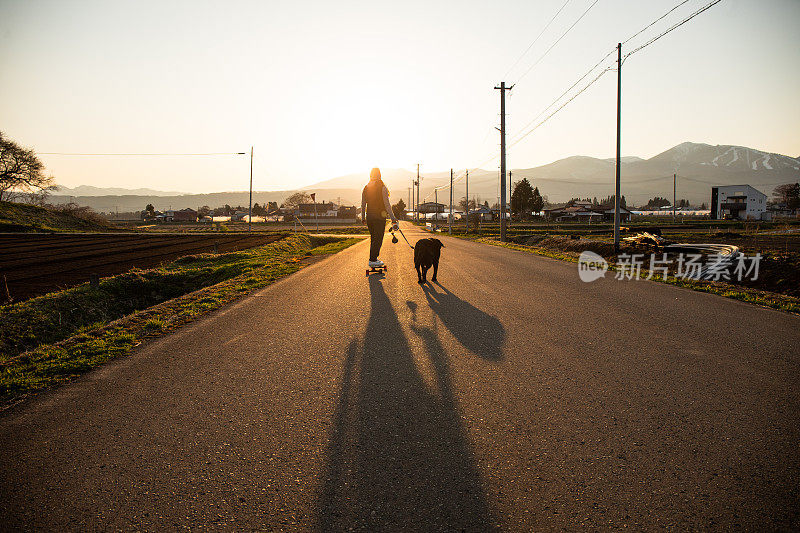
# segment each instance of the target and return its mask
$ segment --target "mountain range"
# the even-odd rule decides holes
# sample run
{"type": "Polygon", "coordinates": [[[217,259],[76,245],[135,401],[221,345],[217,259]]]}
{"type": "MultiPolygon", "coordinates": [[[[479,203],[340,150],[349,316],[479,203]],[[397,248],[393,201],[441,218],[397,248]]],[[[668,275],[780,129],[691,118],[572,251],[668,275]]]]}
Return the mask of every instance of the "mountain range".
{"type": "MultiPolygon", "coordinates": [[[[778,184],[800,181],[800,159],[740,146],[684,142],[648,159],[632,156],[623,157],[621,163],[621,189],[629,205],[642,204],[654,196],[672,198],[673,174],[677,174],[677,197],[687,199],[693,204],[709,203],[712,185],[750,184],[770,196],[778,184]]],[[[552,202],[562,202],[574,197],[604,197],[614,194],[615,158],[600,159],[584,156],[573,156],[538,167],[511,170],[512,182],[525,177],[552,202]]],[[[110,189],[82,186],[69,190],[83,193],[56,194],[50,198],[56,204],[71,200],[102,212],[142,210],[149,202],[157,209],[248,204],[248,191],[201,194],[185,194],[143,190],[110,189]]],[[[317,201],[330,200],[352,205],[360,204],[361,190],[368,178],[366,172],[328,179],[300,189],[309,192],[317,192],[317,201]]],[[[469,180],[470,196],[493,204],[499,197],[498,171],[477,169],[470,171],[469,180]]],[[[401,198],[408,202],[409,188],[417,173],[410,170],[382,168],[382,177],[390,191],[393,203],[401,198]]],[[[448,172],[422,173],[421,194],[423,201],[435,199],[434,188],[448,185],[450,176],[448,172]]],[[[254,191],[253,202],[282,201],[296,190],[254,191]]],[[[465,183],[462,178],[455,185],[454,201],[463,198],[465,183]]],[[[439,191],[438,200],[442,203],[449,202],[449,189],[439,191]]]]}
{"type": "Polygon", "coordinates": [[[58,194],[61,196],[95,196],[118,195],[138,195],[161,196],[179,196],[189,194],[184,192],[168,191],[163,191],[146,188],[131,189],[112,187],[99,187],[84,185],[80,185],[73,188],[62,186],[58,186],[58,194]]]}

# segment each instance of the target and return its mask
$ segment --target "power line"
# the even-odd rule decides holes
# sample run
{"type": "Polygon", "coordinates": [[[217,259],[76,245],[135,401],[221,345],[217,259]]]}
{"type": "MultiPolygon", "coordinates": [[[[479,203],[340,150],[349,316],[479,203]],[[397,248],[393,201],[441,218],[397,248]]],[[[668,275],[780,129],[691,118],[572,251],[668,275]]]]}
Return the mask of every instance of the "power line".
{"type": "Polygon", "coordinates": [[[74,156],[210,156],[233,155],[245,155],[245,152],[239,153],[218,152],[216,153],[76,153],[54,152],[37,152],[38,155],[51,155],[74,156]]]}
{"type": "Polygon", "coordinates": [[[665,14],[658,18],[621,43],[625,44],[639,35],[663,19],[671,13],[683,5],[689,2],[689,0],[684,0],[665,13],[665,14]]]}
{"type": "MultiPolygon", "coordinates": [[[[606,68],[594,79],[553,112],[546,117],[534,127],[512,142],[509,147],[514,146],[546,122],[583,92],[596,82],[607,72],[612,68],[606,68]]],[[[713,0],[713,1],[695,12],[681,21],[639,47],[630,52],[623,57],[623,60],[633,54],[641,50],[708,9],[723,0],[713,0]]],[[[524,130],[540,116],[559,101],[566,94],[579,83],[588,76],[591,72],[611,55],[612,51],[602,59],[576,82],[524,127],[520,131],[524,130]]],[[[676,9],[687,2],[684,2],[674,7],[664,15],[663,15],[629,38],[629,40],[637,36],[676,9]]]]}
{"type": "MultiPolygon", "coordinates": [[[[599,80],[606,73],[615,69],[608,67],[601,71],[598,75],[576,93],[534,126],[511,143],[509,147],[516,145],[548,121],[560,111],[599,80]]],[[[536,116],[514,135],[518,135],[556,104],[607,59],[617,49],[615,48],[605,56],[536,116]]],[[[713,0],[713,1],[642,45],[625,55],[623,60],[646,47],[716,4],[723,0],[713,0]]],[[[547,49],[543,55],[520,76],[515,84],[527,75],[569,32],[594,6],[600,0],[595,0],[567,30],[547,49]]],[[[623,42],[628,42],[638,36],[666,17],[671,13],[688,2],[690,0],[684,0],[634,34],[623,42]]],[[[506,75],[518,64],[520,60],[537,41],[541,35],[566,5],[567,0],[534,41],[509,70],[506,75]]],[[[661,180],[669,177],[659,177],[627,183],[633,184],[661,180]]],[[[423,199],[428,198],[437,191],[451,187],[451,185],[437,187],[423,199]]],[[[495,155],[473,168],[477,168],[498,157],[495,155]]],[[[544,181],[567,181],[539,178],[538,179],[544,181]]],[[[592,184],[592,182],[571,182],[578,184],[592,184]]],[[[689,178],[683,178],[704,183],[711,183],[689,178]]],[[[475,183],[482,183],[491,180],[480,180],[475,183]]],[[[454,183],[461,180],[461,176],[454,183]]]]}
{"type": "Polygon", "coordinates": [[[546,107],[530,121],[512,136],[512,138],[517,136],[529,126],[535,122],[535,121],[552,107],[582,81],[587,77],[610,56],[616,51],[613,49],[593,66],[575,82],[560,95],[550,104],[546,107]]]}
{"type": "Polygon", "coordinates": [[[595,0],[582,14],[543,54],[538,58],[534,64],[529,67],[517,80],[513,85],[518,84],[540,61],[546,57],[551,50],[566,36],[599,1],[600,0],[595,0]]]}
{"type": "Polygon", "coordinates": [[[672,31],[676,29],[695,17],[709,9],[723,0],[714,0],[680,22],[675,24],[657,36],[651,39],[642,45],[629,52],[623,57],[623,61],[632,55],[652,44],[672,31]]]}
{"type": "MultiPolygon", "coordinates": [[[[614,53],[615,49],[607,54],[596,64],[567,89],[549,105],[518,131],[512,138],[517,136],[551,108],[606,60],[610,55],[614,53]]],[[[635,50],[624,56],[627,57],[632,54],[650,44],[662,36],[688,21],[721,0],[716,0],[695,13],[681,22],[675,25],[659,36],[635,50]]],[[[639,35],[680,7],[690,0],[685,0],[675,6],[660,17],[653,21],[624,41],[627,42],[639,35]]],[[[533,131],[533,129],[520,138],[512,141],[511,147],[533,131]]],[[[540,122],[536,127],[541,126],[540,122]]],[[[551,114],[545,121],[552,116],[551,114]]],[[[581,92],[587,88],[587,85],[581,92]]]]}
{"type": "Polygon", "coordinates": [[[606,73],[613,69],[606,68],[597,76],[569,99],[539,122],[534,127],[510,144],[509,147],[512,147],[517,144],[540,127],[556,114],[579,96],[595,83],[606,73]]]}
{"type": "Polygon", "coordinates": [[[525,50],[508,70],[501,78],[506,78],[508,75],[516,66],[534,45],[536,44],[543,34],[561,12],[571,0],[566,0],[563,4],[544,27],[541,31],[529,46],[525,50]]]}

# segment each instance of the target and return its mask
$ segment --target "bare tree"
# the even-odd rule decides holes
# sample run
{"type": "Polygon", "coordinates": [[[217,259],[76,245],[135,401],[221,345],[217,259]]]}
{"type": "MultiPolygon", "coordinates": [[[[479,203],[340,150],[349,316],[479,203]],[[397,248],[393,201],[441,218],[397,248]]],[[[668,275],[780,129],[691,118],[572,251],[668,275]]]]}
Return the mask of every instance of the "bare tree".
{"type": "MultiPolygon", "coordinates": [[[[459,202],[458,205],[461,210],[465,212],[466,212],[467,206],[467,201],[465,197],[462,197],[459,202]]],[[[471,199],[469,201],[469,210],[472,211],[476,209],[476,204],[475,200],[471,199]]]]}
{"type": "Polygon", "coordinates": [[[800,184],[796,183],[789,183],[778,186],[774,189],[773,196],[786,206],[787,209],[794,210],[800,208],[800,184]]]}
{"type": "Polygon", "coordinates": [[[0,131],[0,201],[9,201],[17,195],[39,195],[40,198],[46,195],[49,191],[57,188],[53,181],[53,177],[44,175],[44,166],[32,149],[24,149],[6,137],[0,131]]]}
{"type": "Polygon", "coordinates": [[[297,208],[300,204],[307,203],[311,203],[311,198],[310,194],[303,192],[296,192],[284,200],[283,204],[286,209],[293,209],[297,208]]]}

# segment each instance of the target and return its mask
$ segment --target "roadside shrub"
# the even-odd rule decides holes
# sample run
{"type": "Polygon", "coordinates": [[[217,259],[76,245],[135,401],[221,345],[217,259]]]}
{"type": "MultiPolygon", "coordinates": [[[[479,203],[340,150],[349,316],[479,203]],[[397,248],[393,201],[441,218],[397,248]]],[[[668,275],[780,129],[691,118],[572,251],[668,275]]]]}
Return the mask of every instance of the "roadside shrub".
{"type": "Polygon", "coordinates": [[[70,216],[92,223],[102,225],[107,225],[108,221],[104,216],[94,211],[91,207],[79,205],[71,202],[66,204],[60,204],[56,205],[48,204],[44,207],[52,211],[70,216]]]}

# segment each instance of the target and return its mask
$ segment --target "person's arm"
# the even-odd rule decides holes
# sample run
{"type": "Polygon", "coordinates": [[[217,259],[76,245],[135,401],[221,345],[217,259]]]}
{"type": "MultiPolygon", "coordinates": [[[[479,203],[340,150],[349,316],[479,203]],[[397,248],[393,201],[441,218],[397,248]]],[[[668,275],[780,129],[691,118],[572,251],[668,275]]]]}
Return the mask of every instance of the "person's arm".
{"type": "Polygon", "coordinates": [[[365,221],[366,211],[366,187],[362,192],[361,216],[362,222],[365,221]]]}
{"type": "Polygon", "coordinates": [[[386,211],[390,216],[393,222],[393,226],[396,226],[398,223],[397,219],[393,211],[389,199],[388,190],[384,185],[383,190],[383,199],[386,211]]]}

